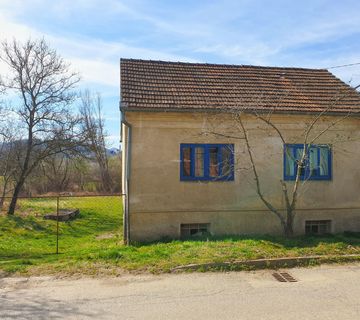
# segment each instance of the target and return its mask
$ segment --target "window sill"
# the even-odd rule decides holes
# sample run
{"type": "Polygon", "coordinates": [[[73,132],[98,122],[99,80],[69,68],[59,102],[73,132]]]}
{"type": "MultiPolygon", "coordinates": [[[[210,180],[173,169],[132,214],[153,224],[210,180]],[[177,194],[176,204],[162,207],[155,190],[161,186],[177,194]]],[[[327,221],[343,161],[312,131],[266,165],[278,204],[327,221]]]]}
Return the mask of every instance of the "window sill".
{"type": "Polygon", "coordinates": [[[180,182],[201,182],[205,183],[214,182],[234,182],[235,180],[234,178],[220,179],[186,179],[182,178],[181,180],[180,178],[180,182]]]}

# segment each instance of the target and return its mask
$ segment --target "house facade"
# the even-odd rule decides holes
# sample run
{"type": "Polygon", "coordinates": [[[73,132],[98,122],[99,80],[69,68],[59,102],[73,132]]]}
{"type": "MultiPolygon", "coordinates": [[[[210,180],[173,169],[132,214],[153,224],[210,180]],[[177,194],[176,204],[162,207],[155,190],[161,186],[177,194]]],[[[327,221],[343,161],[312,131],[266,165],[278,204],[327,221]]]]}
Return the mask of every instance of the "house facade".
{"type": "Polygon", "coordinates": [[[307,165],[303,168],[294,223],[294,234],[353,231],[360,231],[360,172],[358,165],[360,158],[360,95],[326,70],[181,63],[121,59],[121,92],[123,172],[124,214],[124,231],[126,241],[150,241],[166,238],[179,238],[209,233],[213,235],[262,234],[282,234],[282,228],[278,217],[269,210],[259,198],[247,146],[234,118],[240,113],[247,134],[263,195],[280,212],[284,212],[285,202],[281,180],[291,189],[297,168],[297,158],[304,148],[304,132],[316,120],[311,133],[315,139],[308,148],[307,165]],[[271,120],[272,127],[258,119],[262,115],[271,120]],[[284,139],[280,137],[275,127],[280,131],[284,139]]]}

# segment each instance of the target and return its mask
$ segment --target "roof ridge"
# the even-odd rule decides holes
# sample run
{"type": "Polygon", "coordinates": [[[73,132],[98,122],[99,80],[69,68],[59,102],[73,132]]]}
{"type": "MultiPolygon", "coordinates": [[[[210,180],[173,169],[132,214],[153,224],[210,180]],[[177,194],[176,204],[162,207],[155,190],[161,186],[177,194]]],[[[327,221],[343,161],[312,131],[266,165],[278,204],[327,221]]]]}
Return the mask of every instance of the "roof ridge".
{"type": "Polygon", "coordinates": [[[268,66],[253,65],[241,64],[225,64],[213,63],[195,62],[173,61],[156,60],[148,59],[125,58],[120,58],[120,62],[136,62],[160,64],[182,65],[195,66],[207,66],[236,68],[243,67],[263,69],[275,69],[294,70],[298,70],[321,71],[326,71],[331,74],[332,73],[325,68],[317,68],[295,67],[290,67],[268,66]]]}

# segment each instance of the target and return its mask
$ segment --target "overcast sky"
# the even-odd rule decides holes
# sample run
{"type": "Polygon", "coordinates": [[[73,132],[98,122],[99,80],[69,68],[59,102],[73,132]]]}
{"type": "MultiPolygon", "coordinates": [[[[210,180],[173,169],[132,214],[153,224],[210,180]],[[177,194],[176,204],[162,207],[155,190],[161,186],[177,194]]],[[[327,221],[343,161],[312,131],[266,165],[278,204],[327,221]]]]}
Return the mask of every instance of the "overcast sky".
{"type": "MultiPolygon", "coordinates": [[[[119,57],[177,61],[282,66],[325,68],[347,64],[360,63],[360,1],[345,0],[261,1],[252,0],[190,1],[96,0],[0,0],[0,39],[9,39],[13,37],[20,39],[43,37],[65,58],[71,62],[74,69],[80,72],[83,80],[81,86],[101,93],[104,99],[107,128],[112,146],[117,146],[119,139],[119,57]]],[[[360,65],[347,67],[329,70],[345,81],[355,85],[360,83],[360,65]]]]}

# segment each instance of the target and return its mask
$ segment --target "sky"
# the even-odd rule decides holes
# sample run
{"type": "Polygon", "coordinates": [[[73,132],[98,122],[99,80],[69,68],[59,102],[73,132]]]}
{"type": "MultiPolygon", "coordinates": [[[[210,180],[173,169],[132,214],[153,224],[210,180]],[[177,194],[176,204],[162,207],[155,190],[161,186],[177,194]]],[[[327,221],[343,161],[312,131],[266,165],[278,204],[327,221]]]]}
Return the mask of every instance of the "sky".
{"type": "Polygon", "coordinates": [[[285,66],[319,68],[327,68],[344,81],[354,86],[360,84],[360,64],[341,68],[330,68],[336,66],[360,63],[360,1],[352,0],[305,0],[301,1],[269,0],[175,1],[113,0],[0,0],[0,40],[15,38],[22,41],[30,37],[34,39],[44,37],[57,52],[71,63],[72,68],[80,73],[82,80],[78,89],[87,88],[102,95],[109,147],[118,147],[120,119],[119,106],[120,91],[119,58],[136,58],[156,60],[273,66],[285,66]]]}

